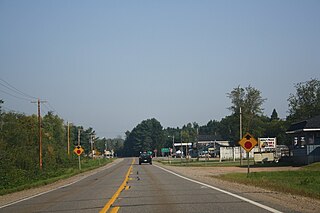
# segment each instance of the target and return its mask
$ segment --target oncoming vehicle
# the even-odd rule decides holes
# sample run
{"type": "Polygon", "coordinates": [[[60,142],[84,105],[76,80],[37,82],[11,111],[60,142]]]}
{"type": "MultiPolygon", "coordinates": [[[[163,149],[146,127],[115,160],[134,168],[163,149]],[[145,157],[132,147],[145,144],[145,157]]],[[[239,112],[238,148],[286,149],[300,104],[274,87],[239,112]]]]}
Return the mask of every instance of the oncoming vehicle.
{"type": "Polygon", "coordinates": [[[150,155],[150,154],[146,152],[142,152],[141,154],[140,152],[139,161],[139,165],[141,165],[143,163],[147,163],[152,164],[152,155],[150,155]]]}

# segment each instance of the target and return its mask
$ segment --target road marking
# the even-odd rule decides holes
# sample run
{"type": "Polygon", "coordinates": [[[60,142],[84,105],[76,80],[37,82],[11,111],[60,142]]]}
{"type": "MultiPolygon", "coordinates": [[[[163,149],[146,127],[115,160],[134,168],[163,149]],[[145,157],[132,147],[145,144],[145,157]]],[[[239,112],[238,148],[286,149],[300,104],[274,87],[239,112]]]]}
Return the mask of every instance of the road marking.
{"type": "Polygon", "coordinates": [[[238,195],[232,193],[221,189],[195,180],[185,177],[176,173],[161,167],[157,165],[153,165],[167,172],[184,179],[201,185],[218,191],[229,195],[244,201],[259,207],[274,213],[282,213],[282,212],[267,206],[254,201],[238,195]]]}
{"type": "Polygon", "coordinates": [[[111,213],[117,213],[119,211],[120,207],[113,207],[110,212],[111,213]]]}
{"type": "MultiPolygon", "coordinates": [[[[132,166],[135,160],[136,159],[133,159],[129,168],[127,172],[124,180],[118,189],[108,202],[106,203],[102,210],[99,211],[99,213],[106,213],[109,209],[111,206],[119,196],[123,189],[124,190],[126,187],[126,185],[129,179],[129,176],[132,170],[132,166]]],[[[116,213],[118,211],[117,209],[116,213]]]]}

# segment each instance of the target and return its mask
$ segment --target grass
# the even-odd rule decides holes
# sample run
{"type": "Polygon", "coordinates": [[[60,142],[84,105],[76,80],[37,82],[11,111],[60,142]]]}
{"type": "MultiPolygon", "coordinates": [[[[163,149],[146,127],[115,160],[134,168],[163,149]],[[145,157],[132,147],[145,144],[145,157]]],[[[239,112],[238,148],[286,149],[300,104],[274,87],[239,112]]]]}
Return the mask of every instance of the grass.
{"type": "Polygon", "coordinates": [[[236,166],[240,165],[240,162],[234,161],[236,162],[231,161],[225,162],[219,162],[219,160],[211,160],[203,161],[205,160],[198,161],[194,159],[188,159],[190,160],[182,159],[172,159],[169,161],[166,159],[162,160],[159,160],[157,161],[165,165],[177,166],[190,167],[206,167],[225,166],[236,166]]]}
{"type": "MultiPolygon", "coordinates": [[[[243,160],[242,165],[240,166],[240,162],[239,160],[235,161],[225,161],[219,162],[221,161],[214,159],[216,160],[203,161],[205,160],[198,161],[194,159],[189,160],[183,159],[172,159],[171,162],[166,159],[162,159],[164,160],[159,160],[157,161],[165,165],[177,166],[186,167],[231,167],[236,166],[241,167],[247,167],[247,160],[243,160]]],[[[250,159],[250,167],[273,167],[288,166],[292,166],[290,165],[292,164],[283,162],[275,163],[255,164],[254,165],[254,160],[250,159]]]]}
{"type": "Polygon", "coordinates": [[[18,186],[12,187],[10,188],[0,189],[0,196],[3,195],[11,193],[41,186],[47,185],[62,179],[66,179],[73,176],[87,171],[92,170],[105,165],[112,162],[114,160],[112,159],[94,159],[96,160],[88,159],[82,159],[81,162],[81,171],[77,168],[63,168],[57,169],[57,171],[53,174],[49,175],[50,177],[45,176],[45,177],[39,179],[29,183],[22,184],[18,186]]]}
{"type": "Polygon", "coordinates": [[[246,173],[234,173],[226,174],[215,177],[220,179],[259,187],[278,191],[288,193],[310,197],[320,199],[320,163],[316,163],[303,167],[296,171],[289,171],[267,172],[256,172],[250,173],[248,177],[246,173]]]}
{"type": "MultiPolygon", "coordinates": [[[[301,169],[294,171],[287,171],[265,172],[251,172],[247,178],[247,173],[231,173],[218,176],[212,176],[212,177],[233,182],[241,183],[242,184],[255,186],[271,190],[287,193],[315,198],[320,199],[320,162],[309,165],[301,167],[301,169]]],[[[218,160],[202,161],[197,161],[193,160],[189,161],[178,159],[171,160],[171,164],[165,159],[159,162],[165,165],[177,166],[186,167],[228,167],[235,166],[240,167],[247,167],[247,162],[248,161],[244,160],[242,166],[240,166],[240,162],[226,161],[219,162],[218,160]]],[[[250,167],[268,167],[291,166],[295,166],[290,163],[281,162],[277,163],[254,164],[253,161],[250,161],[250,167]]]]}

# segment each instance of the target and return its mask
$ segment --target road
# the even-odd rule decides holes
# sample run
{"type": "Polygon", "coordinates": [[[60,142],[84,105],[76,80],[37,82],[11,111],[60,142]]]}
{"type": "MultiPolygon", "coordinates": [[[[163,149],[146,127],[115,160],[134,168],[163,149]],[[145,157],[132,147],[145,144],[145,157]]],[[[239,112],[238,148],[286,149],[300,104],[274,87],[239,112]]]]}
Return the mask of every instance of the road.
{"type": "Polygon", "coordinates": [[[228,192],[183,177],[161,168],[159,166],[146,164],[138,165],[136,160],[126,159],[112,167],[77,182],[38,196],[1,208],[0,212],[105,212],[117,212],[122,213],[131,212],[181,212],[185,213],[196,212],[277,212],[277,210],[228,192]]]}

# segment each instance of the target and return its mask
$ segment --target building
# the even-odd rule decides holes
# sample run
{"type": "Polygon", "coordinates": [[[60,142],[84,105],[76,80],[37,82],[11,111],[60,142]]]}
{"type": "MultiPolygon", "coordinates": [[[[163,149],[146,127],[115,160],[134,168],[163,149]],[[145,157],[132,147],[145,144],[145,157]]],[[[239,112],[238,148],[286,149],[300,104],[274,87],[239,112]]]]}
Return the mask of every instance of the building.
{"type": "Polygon", "coordinates": [[[320,162],[320,115],[312,118],[295,123],[291,124],[289,128],[286,133],[292,136],[293,146],[294,147],[293,152],[293,158],[295,163],[308,164],[315,162],[320,162]]]}
{"type": "Polygon", "coordinates": [[[220,147],[230,147],[235,145],[233,144],[229,141],[217,140],[220,139],[212,135],[198,135],[196,139],[197,140],[194,146],[196,148],[197,152],[197,154],[201,156],[207,154],[208,154],[212,157],[215,157],[220,156],[220,147]]]}

